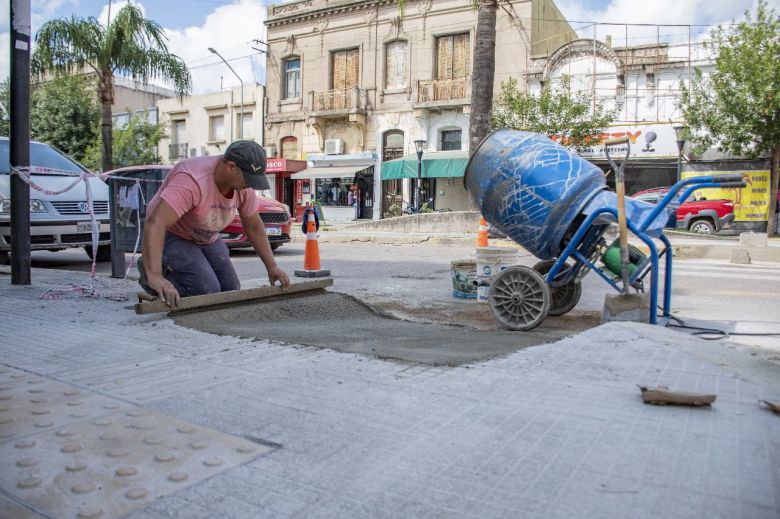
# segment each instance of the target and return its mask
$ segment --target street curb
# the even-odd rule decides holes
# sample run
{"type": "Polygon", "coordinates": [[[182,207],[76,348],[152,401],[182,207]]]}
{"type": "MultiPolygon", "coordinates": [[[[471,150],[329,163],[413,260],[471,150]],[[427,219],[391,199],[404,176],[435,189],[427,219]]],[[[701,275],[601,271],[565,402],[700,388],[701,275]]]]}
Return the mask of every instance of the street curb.
{"type": "MultiPolygon", "coordinates": [[[[338,231],[334,233],[328,232],[319,233],[318,241],[322,243],[367,243],[391,245],[426,245],[461,247],[476,246],[476,235],[452,236],[420,233],[416,234],[409,233],[405,235],[386,235],[367,233],[353,233],[345,234],[338,231]]],[[[752,261],[780,263],[780,247],[740,247],[737,242],[725,243],[721,241],[715,241],[711,244],[675,244],[673,239],[672,246],[675,258],[686,259],[730,260],[732,251],[736,249],[746,249],[752,261]]],[[[506,239],[491,239],[490,244],[494,246],[524,249],[514,242],[506,239]]],[[[291,237],[291,243],[305,243],[305,235],[291,237]]],[[[636,245],[647,254],[648,248],[641,243],[636,245]]]]}

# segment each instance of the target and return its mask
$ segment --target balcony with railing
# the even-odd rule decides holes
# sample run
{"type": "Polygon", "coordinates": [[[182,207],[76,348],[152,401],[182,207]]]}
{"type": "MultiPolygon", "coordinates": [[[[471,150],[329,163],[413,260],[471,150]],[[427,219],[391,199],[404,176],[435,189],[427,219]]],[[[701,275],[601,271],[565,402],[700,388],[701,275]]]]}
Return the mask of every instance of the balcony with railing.
{"type": "Polygon", "coordinates": [[[177,143],[173,144],[169,144],[169,160],[176,160],[180,159],[187,158],[188,144],[186,143],[177,143]]]}
{"type": "Polygon", "coordinates": [[[471,78],[468,76],[458,78],[422,80],[417,81],[417,95],[415,108],[420,108],[456,106],[462,106],[470,104],[470,94],[471,78]]]}
{"type": "Polygon", "coordinates": [[[366,114],[366,107],[368,103],[366,90],[357,87],[353,87],[345,90],[339,89],[335,89],[323,91],[313,91],[309,92],[309,104],[308,109],[311,116],[318,117],[341,117],[353,114],[366,114]]]}

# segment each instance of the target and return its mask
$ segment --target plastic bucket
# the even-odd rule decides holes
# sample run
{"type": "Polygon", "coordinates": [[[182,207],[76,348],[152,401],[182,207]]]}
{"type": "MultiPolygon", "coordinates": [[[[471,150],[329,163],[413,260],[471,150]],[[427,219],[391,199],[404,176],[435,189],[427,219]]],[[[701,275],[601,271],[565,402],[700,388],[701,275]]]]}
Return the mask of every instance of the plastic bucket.
{"type": "Polygon", "coordinates": [[[518,264],[518,250],[513,248],[491,247],[478,247],[475,254],[476,260],[476,276],[477,298],[478,302],[485,303],[487,302],[489,287],[495,276],[505,269],[518,264]]]}
{"type": "Polygon", "coordinates": [[[462,260],[455,260],[451,261],[451,270],[453,289],[453,297],[461,299],[474,299],[477,297],[476,290],[476,261],[471,259],[466,259],[462,260]]]}

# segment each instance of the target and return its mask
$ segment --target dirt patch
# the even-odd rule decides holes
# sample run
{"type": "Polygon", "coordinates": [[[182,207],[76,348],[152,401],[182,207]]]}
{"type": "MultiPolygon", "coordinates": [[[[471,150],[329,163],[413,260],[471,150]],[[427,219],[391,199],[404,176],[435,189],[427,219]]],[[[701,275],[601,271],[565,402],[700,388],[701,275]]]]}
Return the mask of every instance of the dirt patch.
{"type": "Polygon", "coordinates": [[[513,332],[501,330],[479,330],[469,327],[406,321],[380,313],[347,294],[324,292],[312,295],[290,296],[256,303],[172,316],[179,325],[215,334],[266,339],[292,344],[334,349],[338,351],[364,354],[382,358],[437,365],[459,365],[479,361],[513,352],[525,347],[551,342],[593,326],[588,319],[579,326],[555,327],[547,322],[532,332],[513,332]]]}

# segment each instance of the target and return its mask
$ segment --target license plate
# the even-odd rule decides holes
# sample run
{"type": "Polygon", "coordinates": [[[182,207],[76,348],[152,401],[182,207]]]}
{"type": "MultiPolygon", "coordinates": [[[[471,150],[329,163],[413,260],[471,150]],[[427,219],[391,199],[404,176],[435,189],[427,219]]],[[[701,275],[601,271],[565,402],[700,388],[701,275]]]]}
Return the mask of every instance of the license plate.
{"type": "Polygon", "coordinates": [[[92,223],[90,222],[78,222],[76,225],[76,232],[79,233],[91,233],[92,231],[92,223]]]}
{"type": "Polygon", "coordinates": [[[277,227],[269,227],[271,228],[267,228],[267,234],[270,236],[277,236],[282,234],[282,229],[277,227]]]}

